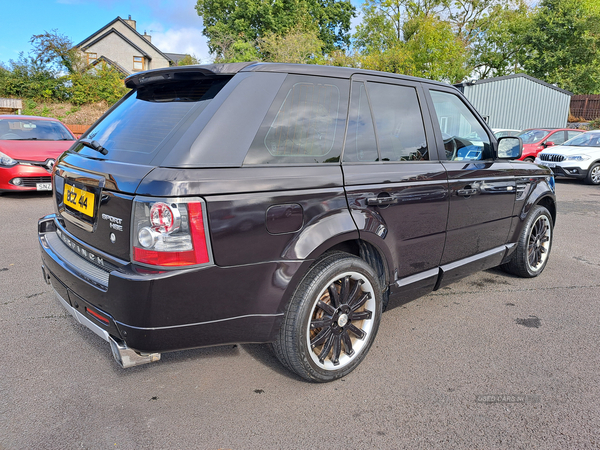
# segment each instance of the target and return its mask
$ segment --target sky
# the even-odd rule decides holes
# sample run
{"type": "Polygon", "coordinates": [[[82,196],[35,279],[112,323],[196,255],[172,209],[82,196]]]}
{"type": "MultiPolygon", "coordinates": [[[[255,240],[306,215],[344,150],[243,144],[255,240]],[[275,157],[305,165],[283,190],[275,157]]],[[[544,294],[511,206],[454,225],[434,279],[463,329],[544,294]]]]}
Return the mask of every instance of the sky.
{"type": "MultiPolygon", "coordinates": [[[[34,35],[54,30],[69,37],[74,44],[79,43],[119,16],[126,20],[130,14],[137,23],[137,31],[142,34],[146,33],[152,36],[152,43],[164,52],[193,54],[202,63],[210,63],[211,59],[206,42],[206,38],[202,35],[202,19],[195,10],[196,0],[0,0],[0,62],[7,64],[9,60],[17,60],[21,51],[27,54],[31,51],[30,39],[34,35]]],[[[352,1],[359,11],[359,0],[352,1]]],[[[358,16],[352,22],[355,27],[359,20],[358,16]]]]}
{"type": "Polygon", "coordinates": [[[125,20],[130,15],[137,23],[136,30],[142,34],[146,31],[152,38],[152,43],[164,52],[193,54],[204,63],[211,62],[206,40],[202,33],[202,20],[195,11],[196,0],[4,0],[0,0],[0,62],[7,63],[10,59],[17,60],[20,52],[29,53],[31,49],[30,39],[33,35],[56,29],[61,34],[68,36],[74,44],[77,44],[119,16],[125,20]]]}

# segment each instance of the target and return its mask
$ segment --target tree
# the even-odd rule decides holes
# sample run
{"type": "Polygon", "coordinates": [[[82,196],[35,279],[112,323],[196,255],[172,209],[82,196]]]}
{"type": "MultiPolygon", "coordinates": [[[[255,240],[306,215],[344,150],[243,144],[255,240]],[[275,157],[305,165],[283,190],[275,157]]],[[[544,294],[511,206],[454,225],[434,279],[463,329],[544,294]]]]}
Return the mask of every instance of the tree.
{"type": "Polygon", "coordinates": [[[531,24],[530,10],[523,4],[514,8],[496,5],[488,17],[487,23],[479,29],[477,33],[473,33],[471,44],[472,54],[470,63],[474,71],[472,76],[477,79],[481,79],[512,74],[523,70],[519,62],[524,49],[523,38],[531,24]]]}
{"type": "Polygon", "coordinates": [[[320,60],[323,43],[319,38],[317,29],[305,30],[299,25],[290,30],[287,34],[281,36],[274,33],[269,33],[259,39],[259,47],[261,52],[264,57],[264,61],[292,63],[312,63],[320,60]]]}
{"type": "Polygon", "coordinates": [[[363,6],[363,22],[356,28],[355,43],[362,67],[372,69],[414,75],[442,81],[455,82],[459,81],[470,72],[467,63],[469,52],[461,38],[455,34],[450,23],[439,18],[443,8],[441,1],[431,0],[412,1],[406,0],[367,0],[363,6]]]}
{"type": "Polygon", "coordinates": [[[577,94],[600,94],[600,8],[596,0],[542,0],[533,14],[530,25],[523,35],[523,50],[519,57],[520,64],[526,73],[577,94]]]}
{"type": "Polygon", "coordinates": [[[283,36],[299,24],[310,24],[317,27],[319,39],[324,43],[322,51],[326,53],[349,44],[350,19],[356,14],[350,0],[197,0],[196,10],[203,19],[204,27],[203,34],[207,37],[210,51],[216,55],[218,60],[223,58],[228,49],[242,46],[243,52],[238,50],[234,56],[249,53],[248,45],[255,46],[258,54],[258,40],[272,34],[283,36]]]}
{"type": "Polygon", "coordinates": [[[71,74],[79,72],[84,69],[83,59],[78,48],[74,47],[71,40],[66,36],[59,33],[56,29],[49,32],[45,31],[44,33],[32,36],[31,40],[33,57],[40,64],[50,66],[59,71],[63,68],[67,70],[67,72],[71,74]]]}
{"type": "Polygon", "coordinates": [[[198,58],[194,55],[186,54],[185,57],[178,61],[177,66],[197,65],[201,63],[199,58],[198,58]]]}

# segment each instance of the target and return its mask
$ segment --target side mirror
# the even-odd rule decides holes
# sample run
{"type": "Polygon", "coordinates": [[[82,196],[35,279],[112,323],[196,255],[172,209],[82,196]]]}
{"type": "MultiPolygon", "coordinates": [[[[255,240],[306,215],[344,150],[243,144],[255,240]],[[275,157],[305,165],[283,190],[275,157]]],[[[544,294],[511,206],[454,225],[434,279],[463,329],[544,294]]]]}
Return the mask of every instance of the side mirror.
{"type": "Polygon", "coordinates": [[[522,155],[523,146],[521,138],[514,136],[506,136],[498,139],[498,150],[497,154],[499,159],[505,159],[510,160],[519,159],[522,155]]]}
{"type": "Polygon", "coordinates": [[[550,141],[548,141],[544,143],[544,146],[547,147],[553,146],[555,145],[554,142],[550,141]]]}

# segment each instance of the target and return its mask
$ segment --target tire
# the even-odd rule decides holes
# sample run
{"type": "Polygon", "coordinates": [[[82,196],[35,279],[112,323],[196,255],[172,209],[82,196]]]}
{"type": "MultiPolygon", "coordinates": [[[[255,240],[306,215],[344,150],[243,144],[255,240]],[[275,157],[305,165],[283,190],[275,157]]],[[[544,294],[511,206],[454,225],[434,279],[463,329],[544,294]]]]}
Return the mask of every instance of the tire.
{"type": "Polygon", "coordinates": [[[533,163],[535,159],[532,157],[527,157],[522,161],[527,162],[533,163]]]}
{"type": "Polygon", "coordinates": [[[530,278],[538,276],[544,269],[547,263],[552,244],[553,232],[553,223],[552,216],[546,208],[537,204],[531,210],[526,220],[522,231],[517,243],[517,247],[510,261],[501,267],[508,272],[521,277],[530,278]]]}
{"type": "Polygon", "coordinates": [[[600,183],[600,163],[594,163],[589,169],[588,174],[584,181],[585,181],[586,184],[595,185],[599,185],[600,183]]]}
{"type": "Polygon", "coordinates": [[[365,357],[373,342],[380,323],[382,311],[382,296],[378,278],[374,270],[363,259],[341,252],[336,252],[325,255],[312,266],[295,291],[289,304],[277,339],[273,345],[274,352],[283,365],[306,380],[314,382],[327,382],[343,377],[356,368],[365,357]]]}

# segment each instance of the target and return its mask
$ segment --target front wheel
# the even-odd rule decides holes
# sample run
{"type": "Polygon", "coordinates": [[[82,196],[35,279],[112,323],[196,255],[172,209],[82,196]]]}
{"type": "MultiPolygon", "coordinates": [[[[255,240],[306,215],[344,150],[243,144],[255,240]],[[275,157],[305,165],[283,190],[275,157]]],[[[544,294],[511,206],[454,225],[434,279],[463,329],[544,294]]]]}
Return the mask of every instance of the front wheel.
{"type": "Polygon", "coordinates": [[[325,256],[312,267],[296,290],[290,302],[278,337],[273,346],[275,353],[283,365],[309,381],[326,382],[345,376],[358,366],[365,357],[373,342],[378,329],[382,312],[382,296],[379,282],[374,270],[364,260],[342,252],[336,252],[325,256]]]}
{"type": "Polygon", "coordinates": [[[515,250],[510,261],[502,266],[506,271],[521,277],[529,278],[538,276],[544,269],[547,263],[552,244],[553,232],[553,223],[552,216],[546,208],[537,204],[531,210],[526,220],[515,250]]]}
{"type": "Polygon", "coordinates": [[[584,180],[586,184],[596,185],[600,185],[600,163],[594,163],[589,169],[588,174],[585,180],[584,180]]]}

